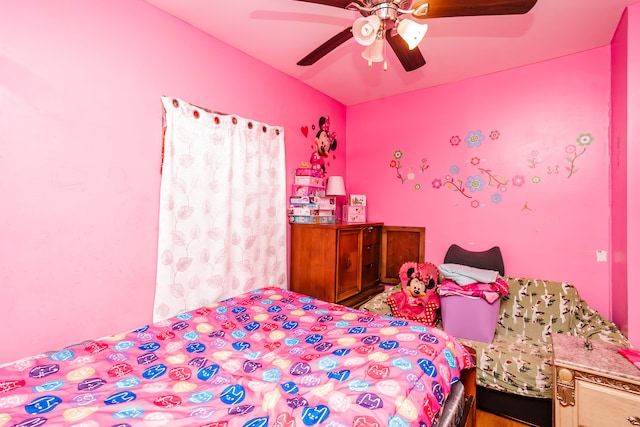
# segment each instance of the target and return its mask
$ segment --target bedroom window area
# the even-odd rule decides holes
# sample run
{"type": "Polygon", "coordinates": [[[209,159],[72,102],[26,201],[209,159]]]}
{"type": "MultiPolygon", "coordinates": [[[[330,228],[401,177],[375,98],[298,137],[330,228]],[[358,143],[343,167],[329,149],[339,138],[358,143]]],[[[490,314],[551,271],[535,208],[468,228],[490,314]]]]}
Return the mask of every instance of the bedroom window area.
{"type": "Polygon", "coordinates": [[[176,98],[163,97],[163,154],[160,202],[157,275],[154,308],[154,322],[264,286],[286,287],[287,281],[285,158],[284,151],[284,129],[233,115],[222,114],[195,106],[176,98]]]}

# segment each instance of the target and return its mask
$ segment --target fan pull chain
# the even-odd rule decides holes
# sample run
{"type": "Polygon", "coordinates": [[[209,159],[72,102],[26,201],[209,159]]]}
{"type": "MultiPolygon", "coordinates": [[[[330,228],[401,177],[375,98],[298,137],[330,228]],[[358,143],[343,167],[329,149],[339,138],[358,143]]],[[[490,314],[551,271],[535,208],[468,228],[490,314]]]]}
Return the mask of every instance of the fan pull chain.
{"type": "Polygon", "coordinates": [[[383,48],[383,69],[386,73],[388,66],[387,68],[386,53],[387,47],[387,43],[384,43],[383,48]]]}

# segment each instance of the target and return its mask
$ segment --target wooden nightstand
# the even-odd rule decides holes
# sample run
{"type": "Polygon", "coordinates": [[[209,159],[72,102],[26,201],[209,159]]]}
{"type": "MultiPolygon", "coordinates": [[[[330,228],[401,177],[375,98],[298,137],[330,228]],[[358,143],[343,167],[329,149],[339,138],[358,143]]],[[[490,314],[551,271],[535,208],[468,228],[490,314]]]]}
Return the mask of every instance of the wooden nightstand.
{"type": "Polygon", "coordinates": [[[640,426],[640,370],[617,352],[617,346],[596,340],[592,341],[592,350],[586,349],[584,338],[560,334],[552,334],[554,374],[554,415],[556,427],[609,427],[640,426]]]}

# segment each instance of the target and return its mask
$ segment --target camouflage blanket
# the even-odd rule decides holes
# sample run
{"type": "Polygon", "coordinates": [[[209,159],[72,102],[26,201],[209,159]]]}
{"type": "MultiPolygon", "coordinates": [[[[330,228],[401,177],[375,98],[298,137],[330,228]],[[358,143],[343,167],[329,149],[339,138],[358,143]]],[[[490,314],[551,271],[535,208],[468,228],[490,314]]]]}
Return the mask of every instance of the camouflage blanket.
{"type": "MultiPolygon", "coordinates": [[[[561,333],[609,342],[625,347],[631,346],[617,326],[594,310],[580,297],[576,288],[570,283],[511,277],[504,277],[509,285],[509,293],[501,299],[498,323],[493,341],[489,344],[465,339],[458,339],[464,344],[477,349],[477,385],[506,392],[538,398],[551,398],[553,376],[551,364],[552,354],[551,333],[561,333]]],[[[393,287],[378,295],[364,304],[360,308],[372,312],[383,314],[391,314],[391,309],[386,303],[386,297],[391,293],[399,291],[399,287],[393,287]]]]}

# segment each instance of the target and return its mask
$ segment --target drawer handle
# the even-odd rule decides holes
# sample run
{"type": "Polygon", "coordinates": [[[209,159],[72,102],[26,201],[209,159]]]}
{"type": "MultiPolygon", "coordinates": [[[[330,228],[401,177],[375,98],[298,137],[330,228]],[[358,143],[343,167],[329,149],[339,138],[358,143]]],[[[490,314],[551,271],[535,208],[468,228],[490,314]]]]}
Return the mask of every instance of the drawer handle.
{"type": "Polygon", "coordinates": [[[370,245],[367,245],[366,248],[368,250],[370,250],[372,247],[371,243],[370,245]]]}
{"type": "Polygon", "coordinates": [[[368,232],[372,232],[373,231],[373,227],[369,227],[366,229],[368,232]]]}
{"type": "Polygon", "coordinates": [[[631,416],[626,418],[629,422],[632,425],[636,426],[640,426],[640,419],[639,417],[631,416]]]}
{"type": "Polygon", "coordinates": [[[374,263],[370,263],[365,266],[368,270],[369,269],[372,268],[373,264],[374,263]]]}

